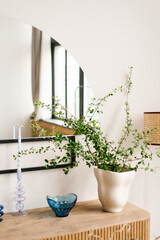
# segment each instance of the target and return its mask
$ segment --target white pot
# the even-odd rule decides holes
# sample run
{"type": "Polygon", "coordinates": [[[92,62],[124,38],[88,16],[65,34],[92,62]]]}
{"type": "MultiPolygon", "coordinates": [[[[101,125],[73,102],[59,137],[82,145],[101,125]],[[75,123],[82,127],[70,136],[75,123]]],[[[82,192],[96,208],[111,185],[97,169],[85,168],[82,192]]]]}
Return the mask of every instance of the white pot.
{"type": "Polygon", "coordinates": [[[103,210],[109,212],[120,212],[123,208],[127,202],[130,188],[130,186],[135,175],[135,171],[115,172],[94,168],[94,172],[98,183],[98,193],[99,199],[103,207],[103,210]]]}

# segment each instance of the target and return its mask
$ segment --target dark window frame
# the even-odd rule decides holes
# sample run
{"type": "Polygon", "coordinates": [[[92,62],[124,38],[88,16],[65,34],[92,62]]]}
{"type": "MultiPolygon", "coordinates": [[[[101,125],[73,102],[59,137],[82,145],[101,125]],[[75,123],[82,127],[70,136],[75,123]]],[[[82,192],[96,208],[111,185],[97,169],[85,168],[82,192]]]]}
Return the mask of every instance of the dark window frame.
{"type": "MultiPolygon", "coordinates": [[[[79,68],[79,102],[79,117],[81,120],[84,114],[84,73],[80,67],[79,68]]],[[[55,47],[60,46],[62,46],[52,38],[51,39],[51,60],[52,78],[52,97],[53,95],[52,101],[52,105],[54,105],[55,101],[54,102],[55,92],[55,76],[54,74],[55,68],[54,64],[55,60],[54,54],[55,50],[55,47]]],[[[68,106],[67,99],[67,65],[67,50],[65,50],[65,108],[69,107],[68,106]]],[[[57,119],[57,118],[53,113],[51,117],[53,119],[57,119]]],[[[67,111],[65,111],[65,116],[67,119],[67,111]]]]}

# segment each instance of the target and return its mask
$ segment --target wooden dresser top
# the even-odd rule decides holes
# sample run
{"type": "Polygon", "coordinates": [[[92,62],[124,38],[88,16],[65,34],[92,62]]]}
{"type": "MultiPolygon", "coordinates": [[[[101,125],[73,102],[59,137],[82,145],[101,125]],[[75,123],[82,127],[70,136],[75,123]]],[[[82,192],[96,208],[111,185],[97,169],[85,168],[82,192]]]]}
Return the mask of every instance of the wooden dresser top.
{"type": "Polygon", "coordinates": [[[93,200],[91,201],[81,202],[77,203],[70,213],[68,217],[60,218],[56,217],[53,211],[49,207],[45,208],[41,208],[32,210],[28,210],[28,215],[26,216],[15,217],[10,213],[4,215],[3,217],[4,221],[0,223],[0,240],[25,240],[45,238],[50,237],[64,235],[72,233],[96,229],[109,226],[122,224],[129,223],[135,221],[139,221],[144,220],[150,218],[150,214],[147,212],[129,203],[128,202],[123,211],[118,213],[110,213],[102,211],[102,206],[98,200],[93,200]]]}

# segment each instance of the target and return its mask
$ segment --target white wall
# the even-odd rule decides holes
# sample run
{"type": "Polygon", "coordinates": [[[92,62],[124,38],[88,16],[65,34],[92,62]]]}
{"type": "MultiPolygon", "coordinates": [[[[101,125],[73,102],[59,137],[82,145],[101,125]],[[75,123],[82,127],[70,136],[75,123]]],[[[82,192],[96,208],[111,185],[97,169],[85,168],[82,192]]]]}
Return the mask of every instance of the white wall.
{"type": "Polygon", "coordinates": [[[0,114],[1,118],[0,131],[0,139],[12,138],[12,127],[18,124],[23,124],[27,123],[23,130],[23,136],[30,136],[31,134],[27,125],[29,121],[30,116],[33,111],[33,107],[31,91],[31,34],[32,30],[31,26],[19,21],[14,20],[1,16],[0,17],[0,30],[1,34],[0,43],[0,84],[1,88],[0,101],[0,114]]]}
{"type": "MultiPolygon", "coordinates": [[[[128,66],[134,66],[134,85],[130,99],[132,110],[132,115],[135,122],[135,127],[143,130],[143,111],[159,111],[160,105],[159,97],[160,77],[160,30],[159,26],[160,18],[159,12],[160,4],[159,0],[98,0],[68,0],[64,1],[60,0],[48,0],[44,1],[40,0],[0,0],[0,14],[9,16],[19,19],[36,26],[50,35],[65,47],[77,61],[84,71],[97,97],[102,96],[112,88],[124,81],[124,76],[128,70],[128,66]]],[[[77,192],[80,200],[92,199],[96,197],[96,184],[92,171],[83,166],[74,170],[66,177],[58,170],[47,172],[25,173],[23,179],[27,198],[25,203],[27,208],[37,207],[46,205],[44,198],[46,194],[58,194],[67,191],[77,192]],[[35,195],[34,189],[38,189],[35,195]]],[[[160,212],[159,203],[160,196],[159,183],[160,179],[159,175],[159,171],[155,174],[139,172],[133,183],[129,200],[137,205],[146,209],[151,212],[151,239],[160,234],[159,225],[160,212]]],[[[120,136],[120,128],[122,124],[122,111],[119,111],[121,104],[117,100],[111,101],[111,105],[105,105],[105,110],[104,115],[101,120],[104,131],[109,132],[109,136],[116,138],[120,136]]],[[[6,210],[12,210],[14,204],[10,203],[16,183],[16,175],[0,176],[0,183],[3,187],[1,191],[0,202],[5,204],[6,210]]],[[[159,164],[157,159],[153,160],[159,164]]]]}

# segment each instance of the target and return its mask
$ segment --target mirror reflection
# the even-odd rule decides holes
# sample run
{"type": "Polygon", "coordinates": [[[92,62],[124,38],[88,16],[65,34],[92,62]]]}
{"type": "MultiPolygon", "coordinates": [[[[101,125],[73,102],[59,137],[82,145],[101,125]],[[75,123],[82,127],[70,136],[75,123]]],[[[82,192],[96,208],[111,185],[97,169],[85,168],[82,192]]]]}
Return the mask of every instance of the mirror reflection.
{"type": "Polygon", "coordinates": [[[48,35],[33,27],[24,23],[8,18],[0,16],[0,29],[1,33],[0,44],[0,84],[1,88],[0,101],[0,114],[1,118],[0,131],[0,140],[17,138],[18,131],[18,125],[23,125],[22,132],[22,138],[33,137],[29,124],[33,111],[35,111],[40,125],[49,131],[55,131],[55,127],[64,134],[73,134],[67,129],[63,128],[61,121],[56,119],[56,116],[52,116],[50,111],[42,109],[36,109],[34,105],[35,99],[49,104],[53,104],[53,100],[52,96],[58,96],[62,104],[67,108],[69,112],[79,118],[80,118],[85,114],[88,104],[93,97],[93,93],[83,72],[73,57],[57,42],[48,35]]]}

